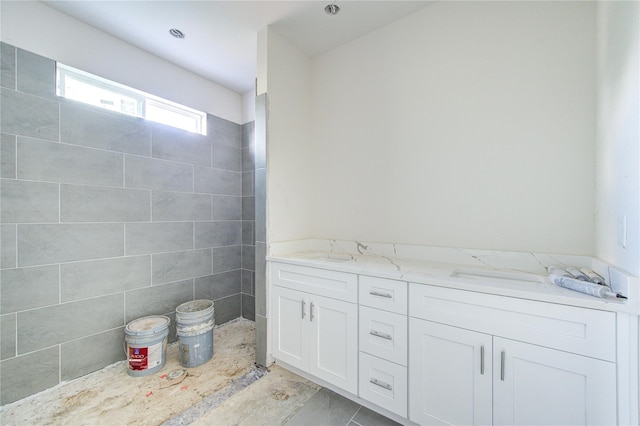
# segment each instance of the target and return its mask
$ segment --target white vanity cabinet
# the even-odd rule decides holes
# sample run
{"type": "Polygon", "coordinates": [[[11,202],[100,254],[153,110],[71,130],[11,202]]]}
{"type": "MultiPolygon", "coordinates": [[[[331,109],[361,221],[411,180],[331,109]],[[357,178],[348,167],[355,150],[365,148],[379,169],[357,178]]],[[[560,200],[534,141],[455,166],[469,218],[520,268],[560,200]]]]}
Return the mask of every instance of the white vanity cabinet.
{"type": "Polygon", "coordinates": [[[462,425],[492,425],[492,336],[485,334],[410,317],[410,366],[411,370],[410,387],[410,419],[418,424],[427,425],[439,424],[462,425]]]}
{"type": "Polygon", "coordinates": [[[410,420],[420,424],[497,424],[502,425],[525,424],[616,424],[615,314],[606,312],[430,286],[410,284],[410,325],[409,364],[410,420]]]}
{"type": "Polygon", "coordinates": [[[616,412],[616,364],[583,356],[502,338],[494,337],[494,381],[493,394],[494,424],[499,425],[532,424],[543,425],[553,424],[564,425],[617,425],[616,412]]]}
{"type": "Polygon", "coordinates": [[[624,348],[621,358],[616,340],[633,329],[626,329],[614,312],[452,288],[446,283],[420,284],[362,274],[270,261],[270,339],[273,358],[310,376],[361,403],[367,402],[395,420],[422,425],[444,424],[453,425],[567,425],[613,425],[626,422],[630,418],[618,398],[629,398],[617,380],[625,381],[624,348]]]}
{"type": "Polygon", "coordinates": [[[272,351],[275,358],[356,395],[357,393],[358,347],[358,336],[357,275],[326,270],[285,264],[272,263],[271,315],[272,325],[272,351]]]}
{"type": "Polygon", "coordinates": [[[406,417],[407,413],[408,388],[407,383],[407,355],[408,349],[407,298],[408,286],[406,282],[361,275],[359,275],[359,298],[360,302],[359,325],[359,393],[360,397],[402,417],[406,417]]]}

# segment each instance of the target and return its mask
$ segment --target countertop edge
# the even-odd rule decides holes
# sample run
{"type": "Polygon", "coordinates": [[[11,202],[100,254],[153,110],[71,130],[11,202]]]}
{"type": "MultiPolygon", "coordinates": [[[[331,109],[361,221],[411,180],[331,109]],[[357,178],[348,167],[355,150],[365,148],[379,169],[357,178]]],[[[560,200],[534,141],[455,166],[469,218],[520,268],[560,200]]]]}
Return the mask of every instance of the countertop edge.
{"type": "Polygon", "coordinates": [[[543,302],[621,313],[637,315],[639,314],[632,304],[627,302],[607,299],[602,299],[558,287],[550,283],[543,284],[535,283],[514,283],[516,287],[507,288],[503,285],[492,283],[490,278],[483,280],[472,280],[451,276],[444,273],[440,276],[434,276],[423,273],[404,273],[399,270],[393,271],[388,270],[393,266],[387,266],[385,270],[370,268],[347,262],[335,262],[303,257],[299,256],[267,256],[266,261],[275,262],[355,274],[372,276],[414,283],[494,295],[543,302]],[[531,289],[525,289],[524,286],[531,286],[531,289]]]}

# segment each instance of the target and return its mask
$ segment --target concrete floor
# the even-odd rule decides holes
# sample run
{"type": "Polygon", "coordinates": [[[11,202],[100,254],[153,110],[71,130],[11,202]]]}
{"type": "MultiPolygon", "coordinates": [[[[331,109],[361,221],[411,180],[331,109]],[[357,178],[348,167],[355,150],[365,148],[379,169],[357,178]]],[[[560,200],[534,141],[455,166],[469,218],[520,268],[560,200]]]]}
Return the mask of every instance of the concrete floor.
{"type": "Polygon", "coordinates": [[[365,426],[392,425],[396,423],[374,412],[275,365],[267,370],[254,365],[254,322],[238,319],[214,329],[214,356],[210,361],[200,366],[186,370],[179,366],[176,343],[168,346],[165,367],[157,373],[142,377],[127,376],[125,362],[120,362],[88,375],[0,408],[0,424],[5,425],[168,425],[286,425],[290,426],[305,425],[365,426]],[[171,373],[185,371],[176,380],[171,373]]]}

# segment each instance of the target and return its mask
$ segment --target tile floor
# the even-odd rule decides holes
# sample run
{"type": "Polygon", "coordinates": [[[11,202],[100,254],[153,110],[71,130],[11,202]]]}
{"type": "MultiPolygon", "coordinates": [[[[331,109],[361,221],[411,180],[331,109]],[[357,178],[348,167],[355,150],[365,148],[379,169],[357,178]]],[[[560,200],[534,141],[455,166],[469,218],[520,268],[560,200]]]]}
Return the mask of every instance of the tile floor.
{"type": "Polygon", "coordinates": [[[400,424],[327,389],[322,388],[314,395],[296,412],[288,419],[283,422],[283,425],[290,426],[386,426],[398,425],[400,424]]]}

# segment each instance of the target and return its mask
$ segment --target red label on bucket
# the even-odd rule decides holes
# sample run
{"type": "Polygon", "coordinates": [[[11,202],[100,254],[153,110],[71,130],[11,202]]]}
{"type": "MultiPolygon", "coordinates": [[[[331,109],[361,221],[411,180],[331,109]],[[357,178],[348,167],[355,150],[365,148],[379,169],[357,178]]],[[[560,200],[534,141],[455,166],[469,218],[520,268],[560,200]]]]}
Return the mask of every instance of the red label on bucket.
{"type": "Polygon", "coordinates": [[[145,370],[153,368],[161,364],[162,363],[163,349],[163,344],[159,343],[148,347],[128,347],[128,354],[129,370],[145,370]]]}
{"type": "Polygon", "coordinates": [[[129,368],[132,370],[143,370],[147,369],[148,365],[148,347],[143,347],[139,348],[129,347],[129,368]]]}

